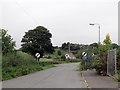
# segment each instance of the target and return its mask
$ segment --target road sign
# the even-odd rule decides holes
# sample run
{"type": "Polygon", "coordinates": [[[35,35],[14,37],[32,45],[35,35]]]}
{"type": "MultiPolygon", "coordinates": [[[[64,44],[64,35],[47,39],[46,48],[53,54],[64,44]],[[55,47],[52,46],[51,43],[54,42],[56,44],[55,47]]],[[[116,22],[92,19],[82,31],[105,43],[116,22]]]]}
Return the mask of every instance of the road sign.
{"type": "Polygon", "coordinates": [[[86,61],[88,57],[86,52],[83,52],[82,55],[82,60],[86,61]]]}
{"type": "Polygon", "coordinates": [[[39,55],[41,54],[37,53],[34,55],[38,58],[41,56],[39,55]]]}

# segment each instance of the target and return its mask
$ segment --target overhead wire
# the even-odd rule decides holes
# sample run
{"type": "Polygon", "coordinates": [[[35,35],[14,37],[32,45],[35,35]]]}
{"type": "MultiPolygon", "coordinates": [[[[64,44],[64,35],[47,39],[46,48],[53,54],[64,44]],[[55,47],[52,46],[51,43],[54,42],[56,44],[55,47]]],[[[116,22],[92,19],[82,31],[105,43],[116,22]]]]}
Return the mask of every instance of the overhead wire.
{"type": "Polygon", "coordinates": [[[32,15],[31,16],[25,8],[22,7],[24,6],[21,6],[17,0],[14,0],[17,6],[18,5],[21,9],[21,11],[22,9],[24,13],[31,18],[34,22],[34,23],[38,24],[39,22],[35,19],[34,19],[32,15]]]}

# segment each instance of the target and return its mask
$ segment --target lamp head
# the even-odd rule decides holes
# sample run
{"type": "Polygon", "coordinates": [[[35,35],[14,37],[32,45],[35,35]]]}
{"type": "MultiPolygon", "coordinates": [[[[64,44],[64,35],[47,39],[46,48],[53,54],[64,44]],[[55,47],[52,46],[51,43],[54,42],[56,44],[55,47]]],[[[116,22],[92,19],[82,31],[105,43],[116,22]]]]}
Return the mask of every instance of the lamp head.
{"type": "Polygon", "coordinates": [[[91,24],[91,23],[88,25],[94,25],[96,24],[91,24]]]}

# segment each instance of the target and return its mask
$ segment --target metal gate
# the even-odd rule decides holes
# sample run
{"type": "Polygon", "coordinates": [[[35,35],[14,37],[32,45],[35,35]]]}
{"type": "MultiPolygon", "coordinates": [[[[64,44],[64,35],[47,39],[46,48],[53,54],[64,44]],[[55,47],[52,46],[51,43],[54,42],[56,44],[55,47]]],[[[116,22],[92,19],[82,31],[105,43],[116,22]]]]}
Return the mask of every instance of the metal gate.
{"type": "Polygon", "coordinates": [[[116,49],[115,49],[108,51],[107,65],[107,75],[112,76],[114,76],[117,72],[117,67],[116,63],[117,65],[116,60],[116,49]]]}

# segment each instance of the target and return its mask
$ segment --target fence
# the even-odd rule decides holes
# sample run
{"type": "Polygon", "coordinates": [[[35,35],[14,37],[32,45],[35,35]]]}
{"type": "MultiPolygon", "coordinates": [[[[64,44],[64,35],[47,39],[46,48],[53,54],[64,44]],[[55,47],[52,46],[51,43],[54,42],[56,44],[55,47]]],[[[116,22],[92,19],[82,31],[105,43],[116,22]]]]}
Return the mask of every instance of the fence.
{"type": "Polygon", "coordinates": [[[108,51],[107,65],[107,75],[112,76],[114,76],[117,72],[117,67],[116,63],[117,65],[116,58],[116,49],[115,49],[108,51]]]}

